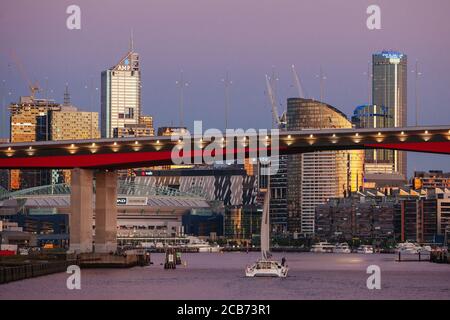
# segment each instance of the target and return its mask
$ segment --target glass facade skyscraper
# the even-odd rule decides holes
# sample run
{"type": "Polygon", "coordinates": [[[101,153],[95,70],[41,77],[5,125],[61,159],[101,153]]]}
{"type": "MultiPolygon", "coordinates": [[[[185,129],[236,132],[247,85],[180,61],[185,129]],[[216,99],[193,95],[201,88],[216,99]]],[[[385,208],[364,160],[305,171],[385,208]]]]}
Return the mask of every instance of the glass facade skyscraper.
{"type": "MultiPolygon", "coordinates": [[[[402,127],[407,126],[407,56],[402,53],[394,51],[383,51],[372,55],[372,70],[373,74],[372,87],[372,95],[373,99],[372,104],[378,106],[386,108],[389,119],[386,127],[402,127]]],[[[406,178],[407,171],[406,152],[390,151],[386,153],[386,159],[380,159],[376,159],[373,165],[366,163],[366,168],[371,167],[371,172],[379,171],[386,172],[385,160],[390,163],[390,167],[389,171],[403,174],[406,178]],[[377,170],[377,161],[380,161],[380,165],[377,170]]]]}
{"type": "MultiPolygon", "coordinates": [[[[387,107],[372,105],[362,105],[355,108],[352,118],[352,122],[356,128],[379,128],[394,127],[393,118],[389,113],[387,107]]],[[[365,162],[366,166],[365,171],[369,173],[373,170],[377,172],[385,171],[392,172],[393,152],[390,150],[377,149],[379,150],[365,150],[365,162]],[[384,170],[382,169],[384,165],[384,170]]]]}
{"type": "Polygon", "coordinates": [[[139,118],[141,114],[141,80],[139,60],[139,55],[131,49],[120,61],[118,64],[111,68],[102,72],[101,77],[101,123],[102,137],[107,138],[113,137],[114,128],[123,128],[127,125],[134,125],[139,123],[139,118]]]}
{"type": "MultiPolygon", "coordinates": [[[[335,197],[343,197],[351,191],[355,191],[362,187],[364,155],[363,150],[350,150],[348,151],[327,151],[289,155],[287,163],[287,187],[288,227],[289,232],[299,232],[306,235],[314,234],[315,212],[316,206],[323,203],[328,199],[335,197]]],[[[287,103],[287,131],[296,130],[330,128],[351,128],[352,124],[342,112],[327,104],[310,99],[290,98],[287,103]]]]}

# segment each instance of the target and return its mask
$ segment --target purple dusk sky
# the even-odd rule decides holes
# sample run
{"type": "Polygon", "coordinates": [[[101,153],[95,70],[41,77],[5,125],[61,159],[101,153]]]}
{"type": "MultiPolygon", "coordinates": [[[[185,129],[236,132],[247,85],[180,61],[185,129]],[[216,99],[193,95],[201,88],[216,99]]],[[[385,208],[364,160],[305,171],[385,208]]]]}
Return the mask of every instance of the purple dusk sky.
{"type": "MultiPolygon", "coordinates": [[[[141,56],[143,87],[142,100],[144,113],[153,115],[156,126],[177,125],[179,95],[175,84],[182,68],[185,78],[190,84],[185,93],[185,122],[191,126],[194,120],[204,120],[204,127],[224,127],[224,87],[221,81],[228,70],[232,80],[229,127],[262,128],[271,127],[271,114],[265,90],[264,75],[274,70],[279,78],[277,89],[277,99],[284,107],[286,98],[297,95],[290,70],[291,64],[295,64],[309,97],[319,98],[318,74],[321,64],[326,75],[324,100],[351,116],[354,108],[368,101],[366,69],[372,53],[385,49],[399,50],[407,54],[409,59],[408,110],[409,125],[414,124],[414,76],[411,72],[418,58],[422,74],[419,85],[420,109],[419,123],[433,125],[450,124],[450,40],[449,0],[347,0],[343,1],[329,0],[124,0],[70,0],[8,0],[0,3],[0,82],[3,108],[9,103],[28,93],[26,85],[9,53],[13,49],[30,78],[40,83],[43,88],[48,81],[48,96],[62,102],[65,82],[69,83],[73,103],[82,109],[100,111],[100,93],[94,89],[100,87],[100,73],[119,61],[129,48],[130,29],[134,30],[135,49],[141,56]],[[381,7],[381,30],[369,31],[366,26],[366,7],[374,3],[381,7]],[[74,3],[81,7],[81,30],[67,30],[66,25],[66,7],[74,3]],[[94,94],[93,105],[90,97],[93,90],[94,94]]],[[[409,153],[409,170],[441,169],[450,171],[450,157],[409,153]]],[[[2,110],[2,132],[5,136],[5,114],[2,110]]]]}

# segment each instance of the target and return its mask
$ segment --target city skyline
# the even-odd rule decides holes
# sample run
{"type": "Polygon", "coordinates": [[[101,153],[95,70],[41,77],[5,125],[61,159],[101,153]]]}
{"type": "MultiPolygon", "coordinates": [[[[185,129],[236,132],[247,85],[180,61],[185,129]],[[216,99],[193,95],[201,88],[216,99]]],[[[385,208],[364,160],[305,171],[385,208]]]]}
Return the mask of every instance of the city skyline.
{"type": "MultiPolygon", "coordinates": [[[[445,70],[450,64],[450,60],[445,54],[447,44],[440,41],[450,27],[444,20],[445,14],[431,9],[424,3],[399,1],[394,3],[379,1],[382,12],[382,30],[369,31],[365,25],[367,3],[351,2],[338,5],[324,0],[327,6],[319,25],[311,33],[306,26],[321,10],[321,6],[312,2],[297,5],[291,1],[284,1],[290,7],[274,6],[270,1],[258,2],[258,10],[252,10],[256,4],[251,1],[241,6],[219,2],[213,6],[201,0],[167,15],[172,6],[159,3],[154,6],[141,3],[142,12],[124,18],[120,25],[104,20],[121,16],[120,3],[112,2],[107,8],[101,3],[78,2],[82,12],[82,30],[67,30],[65,9],[69,3],[43,4],[22,1],[1,5],[0,24],[5,31],[1,55],[2,92],[5,107],[22,95],[28,95],[28,90],[8,52],[13,48],[32,81],[38,80],[44,89],[48,81],[48,96],[58,101],[62,100],[65,82],[69,83],[74,104],[87,111],[100,111],[100,72],[114,65],[128,48],[130,30],[134,31],[135,47],[142,59],[142,112],[153,116],[157,127],[178,124],[179,93],[175,83],[182,68],[190,85],[185,91],[185,123],[192,126],[193,120],[202,119],[210,127],[222,128],[225,100],[222,79],[228,71],[233,82],[230,92],[229,127],[247,127],[251,117],[252,126],[269,128],[272,122],[269,103],[264,86],[264,74],[271,74],[273,67],[279,79],[277,86],[277,101],[285,107],[287,98],[297,96],[290,69],[292,62],[297,67],[308,97],[320,98],[319,71],[321,64],[327,78],[324,82],[324,102],[335,106],[350,118],[354,108],[367,102],[367,65],[373,53],[387,48],[404,52],[409,55],[408,124],[414,124],[414,81],[411,75],[412,65],[418,58],[422,74],[419,85],[420,109],[419,124],[439,124],[448,122],[450,115],[444,109],[450,98],[445,86],[450,76],[445,70]],[[410,21],[430,17],[428,24],[418,26],[412,23],[395,24],[395,16],[401,8],[401,14],[410,17],[410,21]],[[21,13],[20,8],[24,3],[28,7],[18,33],[5,25],[21,13]],[[44,23],[37,25],[25,17],[33,11],[41,13],[44,23]],[[271,15],[291,17],[289,28],[284,21],[270,22],[271,15]],[[47,37],[37,37],[31,30],[40,30],[47,37]],[[236,37],[238,28],[243,28],[245,37],[236,37]],[[346,35],[342,42],[335,40],[341,33],[346,35]],[[341,28],[340,32],[334,31],[335,23],[341,28]],[[303,19],[292,19],[298,13],[303,19]],[[412,34],[421,40],[418,44],[412,34]],[[174,24],[184,28],[173,28],[174,24]],[[29,45],[37,48],[31,51],[29,45]]],[[[450,166],[443,157],[410,153],[408,171],[410,176],[414,170],[438,169],[449,170],[450,166]]],[[[447,7],[447,3],[442,2],[441,7],[447,7]]]]}

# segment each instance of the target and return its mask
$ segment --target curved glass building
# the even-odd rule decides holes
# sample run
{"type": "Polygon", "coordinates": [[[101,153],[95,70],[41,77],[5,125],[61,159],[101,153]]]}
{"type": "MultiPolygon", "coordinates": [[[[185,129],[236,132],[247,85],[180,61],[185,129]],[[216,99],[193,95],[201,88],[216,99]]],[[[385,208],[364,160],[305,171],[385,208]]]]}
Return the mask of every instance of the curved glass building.
{"type": "MultiPolygon", "coordinates": [[[[309,235],[314,233],[315,209],[318,204],[322,204],[328,199],[334,197],[344,197],[351,191],[357,191],[362,184],[363,179],[364,151],[360,150],[353,150],[349,151],[326,151],[293,155],[289,155],[287,167],[288,186],[287,193],[288,219],[288,231],[309,235]]],[[[294,130],[330,128],[351,128],[352,124],[342,112],[330,105],[312,99],[290,98],[287,102],[287,130],[294,130]]]]}

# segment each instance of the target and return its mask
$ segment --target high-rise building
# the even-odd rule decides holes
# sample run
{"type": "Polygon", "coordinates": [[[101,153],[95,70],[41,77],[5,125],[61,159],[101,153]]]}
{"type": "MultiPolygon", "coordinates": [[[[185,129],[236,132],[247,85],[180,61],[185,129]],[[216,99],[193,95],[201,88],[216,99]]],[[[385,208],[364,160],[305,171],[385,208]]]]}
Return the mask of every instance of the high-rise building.
{"type": "Polygon", "coordinates": [[[61,106],[60,110],[52,110],[48,112],[48,115],[38,116],[37,119],[37,140],[50,140],[54,141],[63,140],[73,140],[92,139],[99,138],[100,134],[98,124],[98,112],[94,112],[78,111],[77,107],[69,106],[61,106]]]}
{"type": "Polygon", "coordinates": [[[101,123],[102,137],[107,138],[113,137],[114,132],[114,128],[123,128],[127,125],[135,125],[139,123],[139,118],[141,114],[141,81],[139,57],[131,45],[129,52],[116,65],[109,69],[102,72],[101,77],[101,123]]]}
{"type": "MultiPolygon", "coordinates": [[[[373,75],[372,86],[372,104],[378,106],[386,108],[388,116],[388,127],[402,127],[407,126],[407,56],[402,53],[394,51],[383,51],[372,55],[372,71],[373,75]]],[[[366,162],[366,170],[373,172],[397,172],[403,174],[406,178],[407,172],[406,152],[394,151],[383,152],[383,157],[380,159],[369,159],[366,162]],[[390,167],[386,168],[386,162],[390,162],[390,167]],[[378,161],[380,165],[377,167],[378,161]]]]}
{"type": "MultiPolygon", "coordinates": [[[[290,155],[287,162],[287,194],[288,228],[289,232],[300,232],[304,234],[314,234],[315,210],[316,205],[324,203],[329,198],[346,196],[349,192],[358,190],[362,186],[363,174],[364,152],[359,150],[349,151],[328,151],[290,155]]],[[[327,104],[310,99],[290,98],[287,103],[287,131],[296,130],[330,128],[351,128],[352,124],[342,112],[327,104]]]]}
{"type": "MultiPolygon", "coordinates": [[[[49,111],[58,111],[62,108],[59,104],[52,100],[40,99],[36,99],[32,97],[21,97],[19,102],[11,104],[9,108],[11,113],[10,118],[10,140],[12,143],[23,142],[32,142],[37,140],[38,117],[46,117],[49,111]]],[[[50,170],[10,170],[10,189],[15,190],[22,188],[27,188],[50,183],[50,170]]],[[[43,133],[48,137],[49,132],[43,133]]]]}
{"type": "MultiPolygon", "coordinates": [[[[363,105],[356,108],[352,117],[352,122],[356,128],[381,128],[394,127],[393,117],[389,113],[387,107],[374,105],[363,105]]],[[[377,149],[372,150],[365,150],[365,174],[380,173],[386,173],[390,174],[393,173],[393,153],[391,150],[377,149]]]]}
{"type": "MultiPolygon", "coordinates": [[[[53,141],[66,140],[72,140],[93,139],[101,137],[98,125],[98,112],[91,112],[79,111],[76,107],[69,105],[62,105],[59,110],[49,110],[46,115],[37,116],[36,140],[44,141],[49,140],[53,141]]],[[[51,184],[64,183],[70,183],[71,179],[71,170],[52,169],[51,172],[51,184]]]]}

